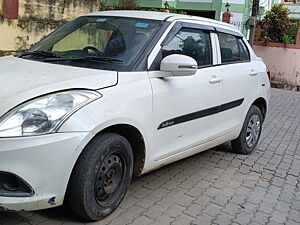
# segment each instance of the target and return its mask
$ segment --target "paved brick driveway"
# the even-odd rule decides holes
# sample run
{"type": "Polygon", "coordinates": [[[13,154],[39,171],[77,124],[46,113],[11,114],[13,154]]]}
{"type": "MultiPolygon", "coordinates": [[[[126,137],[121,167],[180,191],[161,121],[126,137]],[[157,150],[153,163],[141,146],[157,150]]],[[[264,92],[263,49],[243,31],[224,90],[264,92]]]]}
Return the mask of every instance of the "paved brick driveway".
{"type": "MultiPolygon", "coordinates": [[[[114,214],[103,221],[91,224],[134,224],[138,225],[149,224],[163,225],[168,224],[253,224],[300,224],[300,180],[299,176],[300,170],[300,93],[273,89],[269,113],[264,126],[262,138],[256,152],[249,156],[239,155],[230,153],[230,145],[223,145],[170,165],[134,180],[124,201],[114,214]]],[[[63,207],[35,212],[0,213],[0,225],[6,225],[11,224],[15,225],[20,224],[26,225],[31,224],[83,224],[79,219],[63,207]]]]}

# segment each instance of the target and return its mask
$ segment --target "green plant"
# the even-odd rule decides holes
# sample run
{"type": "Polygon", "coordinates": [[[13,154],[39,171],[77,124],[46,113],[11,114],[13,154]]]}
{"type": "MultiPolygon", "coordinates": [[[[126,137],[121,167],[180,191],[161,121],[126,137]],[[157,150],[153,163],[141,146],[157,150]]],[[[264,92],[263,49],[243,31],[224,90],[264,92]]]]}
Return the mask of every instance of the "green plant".
{"type": "Polygon", "coordinates": [[[286,44],[285,45],[289,44],[293,44],[294,43],[294,39],[292,39],[288,34],[284,34],[286,35],[283,35],[282,39],[282,43],[286,44]]]}
{"type": "Polygon", "coordinates": [[[295,42],[296,37],[298,29],[298,22],[292,22],[294,23],[290,23],[290,27],[287,33],[287,35],[291,38],[292,42],[293,45],[295,42]]]}
{"type": "Polygon", "coordinates": [[[286,35],[288,32],[290,28],[290,22],[288,16],[290,12],[291,11],[282,4],[277,4],[273,6],[272,6],[271,10],[266,12],[266,14],[260,25],[264,30],[264,36],[266,36],[270,38],[272,42],[278,42],[282,43],[284,35],[286,35]]]}
{"type": "Polygon", "coordinates": [[[298,29],[298,22],[292,22],[294,23],[290,23],[290,27],[288,31],[288,35],[292,37],[295,37],[297,33],[298,29]]]}
{"type": "Polygon", "coordinates": [[[156,8],[141,8],[141,10],[145,11],[149,11],[160,12],[160,9],[156,8]]]}
{"type": "Polygon", "coordinates": [[[262,39],[263,43],[267,43],[266,44],[270,42],[271,42],[271,38],[267,36],[263,36],[262,39]]]}
{"type": "Polygon", "coordinates": [[[138,0],[119,0],[119,3],[117,7],[118,9],[127,10],[137,9],[138,7],[138,0]]]}
{"type": "Polygon", "coordinates": [[[106,10],[108,6],[108,0],[101,0],[98,5],[99,5],[98,9],[99,11],[106,10]]]}
{"type": "Polygon", "coordinates": [[[186,15],[187,13],[185,11],[176,9],[175,7],[169,7],[170,13],[174,13],[186,15]]]}
{"type": "MultiPolygon", "coordinates": [[[[185,11],[181,10],[179,10],[173,7],[169,7],[168,10],[169,8],[170,13],[174,13],[186,15],[187,13],[185,11]]],[[[141,8],[141,10],[148,11],[160,12],[164,9],[161,8],[160,9],[158,8],[141,8]]]]}

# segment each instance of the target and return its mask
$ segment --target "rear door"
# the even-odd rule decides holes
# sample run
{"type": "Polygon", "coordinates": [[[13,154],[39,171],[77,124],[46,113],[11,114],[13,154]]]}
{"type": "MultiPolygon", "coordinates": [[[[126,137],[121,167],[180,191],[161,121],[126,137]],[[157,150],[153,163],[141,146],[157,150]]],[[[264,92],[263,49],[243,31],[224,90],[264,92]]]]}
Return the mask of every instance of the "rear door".
{"type": "Polygon", "coordinates": [[[243,38],[237,34],[219,32],[217,33],[219,46],[220,59],[219,63],[223,79],[222,104],[220,111],[221,125],[220,129],[225,132],[229,132],[237,127],[240,127],[244,120],[245,114],[248,110],[244,107],[251,103],[257,94],[258,86],[259,82],[258,81],[257,72],[252,65],[249,50],[243,38]]]}

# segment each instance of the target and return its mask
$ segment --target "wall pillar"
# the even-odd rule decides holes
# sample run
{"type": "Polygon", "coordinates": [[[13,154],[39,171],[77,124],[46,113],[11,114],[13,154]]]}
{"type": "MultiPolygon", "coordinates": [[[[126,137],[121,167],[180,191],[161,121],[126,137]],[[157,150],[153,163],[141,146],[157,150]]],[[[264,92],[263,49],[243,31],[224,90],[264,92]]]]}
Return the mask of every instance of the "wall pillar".
{"type": "Polygon", "coordinates": [[[213,0],[211,6],[211,10],[214,11],[215,11],[215,20],[221,20],[222,3],[222,0],[213,0]]]}
{"type": "Polygon", "coordinates": [[[231,23],[232,22],[233,14],[229,12],[224,12],[222,16],[222,22],[231,23]]]}
{"type": "Polygon", "coordinates": [[[3,6],[2,4],[3,10],[3,15],[4,19],[18,19],[19,15],[19,0],[3,0],[3,6]]]}
{"type": "Polygon", "coordinates": [[[300,23],[299,21],[298,28],[295,40],[295,44],[300,45],[300,23]]]}

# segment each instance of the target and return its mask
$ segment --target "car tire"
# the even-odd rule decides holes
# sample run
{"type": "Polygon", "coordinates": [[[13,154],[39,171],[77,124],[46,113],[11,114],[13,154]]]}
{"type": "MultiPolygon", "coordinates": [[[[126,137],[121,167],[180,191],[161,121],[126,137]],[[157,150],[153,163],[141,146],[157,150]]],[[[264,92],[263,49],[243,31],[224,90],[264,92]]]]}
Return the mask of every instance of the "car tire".
{"type": "Polygon", "coordinates": [[[74,168],[69,183],[67,197],[71,210],[87,221],[97,221],[102,219],[111,214],[119,205],[123,199],[126,193],[132,177],[133,171],[133,155],[130,143],[123,137],[119,135],[111,133],[104,133],[95,137],[85,148],[79,158],[74,168]]]}
{"type": "Polygon", "coordinates": [[[263,119],[262,114],[260,110],[257,106],[253,105],[252,105],[249,110],[247,114],[240,134],[238,138],[234,140],[231,141],[231,145],[234,152],[247,155],[253,152],[259,140],[261,134],[263,119]]]}

